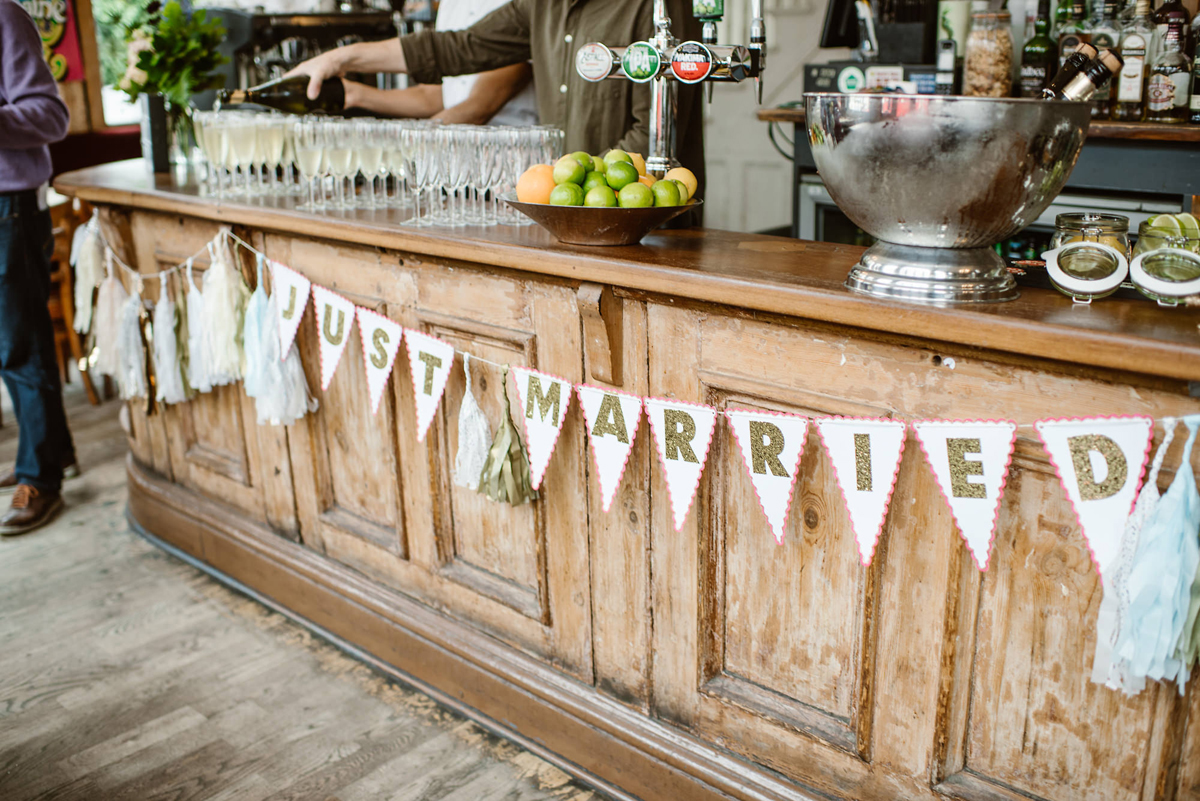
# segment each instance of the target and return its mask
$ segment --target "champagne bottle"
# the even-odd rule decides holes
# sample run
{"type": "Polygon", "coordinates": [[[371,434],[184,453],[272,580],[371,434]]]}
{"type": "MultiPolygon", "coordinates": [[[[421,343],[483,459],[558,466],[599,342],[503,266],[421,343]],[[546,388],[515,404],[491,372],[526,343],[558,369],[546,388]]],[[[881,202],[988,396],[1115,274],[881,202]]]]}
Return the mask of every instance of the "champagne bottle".
{"type": "Polygon", "coordinates": [[[246,104],[256,104],[295,114],[317,113],[342,114],[345,109],[345,94],[342,79],[335,77],[324,80],[317,100],[309,100],[306,93],[309,80],[308,76],[299,75],[279,79],[245,90],[222,91],[218,96],[218,102],[223,106],[246,104]]]}
{"type": "Polygon", "coordinates": [[[1098,51],[1088,43],[1083,43],[1078,49],[1067,56],[1063,62],[1062,66],[1042,93],[1043,99],[1053,99],[1060,98],[1062,91],[1071,80],[1082,71],[1089,62],[1098,55],[1098,51]]]}
{"type": "Polygon", "coordinates": [[[1119,73],[1123,65],[1119,56],[1111,50],[1105,50],[1085,66],[1083,70],[1072,79],[1063,90],[1059,99],[1075,101],[1091,101],[1098,89],[1106,85],[1113,75],[1119,73]]]}

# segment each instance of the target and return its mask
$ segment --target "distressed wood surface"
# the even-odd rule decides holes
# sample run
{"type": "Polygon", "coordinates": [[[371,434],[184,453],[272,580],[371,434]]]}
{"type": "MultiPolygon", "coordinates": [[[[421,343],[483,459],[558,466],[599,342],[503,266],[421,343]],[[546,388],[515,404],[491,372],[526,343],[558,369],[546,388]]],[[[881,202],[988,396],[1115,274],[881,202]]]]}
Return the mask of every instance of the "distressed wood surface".
{"type": "MultiPolygon", "coordinates": [[[[718,419],[707,468],[683,529],[675,532],[661,469],[644,419],[615,506],[604,514],[575,398],[537,503],[516,508],[490,503],[452,480],[464,379],[460,358],[426,440],[418,443],[407,352],[402,348],[380,411],[370,414],[357,330],[327,391],[320,393],[316,335],[311,310],[297,339],[321,411],[267,440],[237,388],[152,418],[132,416],[136,515],[163,537],[569,760],[584,774],[645,797],[807,798],[1134,799],[1198,797],[1196,696],[1156,686],[1131,699],[1088,682],[1101,589],[1075,518],[1029,423],[1044,417],[1124,414],[1179,415],[1200,411],[1178,380],[1045,361],[733,308],[619,288],[622,391],[728,408],[745,407],[807,415],[1017,420],[1021,427],[989,569],[977,571],[915,439],[908,437],[889,514],[870,567],[863,567],[827,455],[814,431],[808,435],[784,543],[776,546],[727,424],[718,419]],[[296,504],[293,533],[273,520],[272,502],[245,500],[266,487],[296,504]],[[274,441],[290,470],[273,473],[267,443],[274,441]]],[[[571,279],[439,255],[269,232],[260,240],[267,253],[353,301],[491,361],[526,365],[577,382],[597,383],[589,360],[611,357],[590,343],[577,299],[585,274],[571,279]]],[[[212,223],[135,211],[131,227],[164,253],[212,223]]],[[[523,410],[496,365],[472,364],[475,395],[495,431],[507,392],[518,427],[523,410]]],[[[1180,456],[1176,442],[1161,480],[1168,481],[1180,456]]]]}

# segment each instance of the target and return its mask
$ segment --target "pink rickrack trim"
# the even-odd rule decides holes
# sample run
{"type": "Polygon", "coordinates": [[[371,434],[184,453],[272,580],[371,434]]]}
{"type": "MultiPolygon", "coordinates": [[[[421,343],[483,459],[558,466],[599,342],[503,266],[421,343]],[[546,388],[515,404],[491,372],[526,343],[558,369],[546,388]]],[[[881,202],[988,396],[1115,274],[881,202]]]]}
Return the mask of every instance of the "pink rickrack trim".
{"type": "MultiPolygon", "coordinates": [[[[383,386],[377,397],[371,399],[373,415],[377,415],[377,411],[393,370],[395,361],[404,337],[405,329],[393,320],[372,310],[362,307],[356,307],[364,367],[364,371],[368,378],[368,388],[370,384],[369,378],[372,367],[369,362],[368,349],[368,344],[366,340],[366,327],[363,320],[378,325],[377,321],[390,324],[399,331],[399,337],[391,350],[387,366],[384,370],[383,386]]],[[[386,326],[378,326],[386,330],[386,326]]]]}
{"type": "Polygon", "coordinates": [[[823,420],[845,422],[861,422],[894,426],[900,426],[904,433],[892,472],[891,483],[884,504],[884,512],[872,539],[870,553],[863,554],[855,522],[850,510],[850,504],[837,464],[833,463],[836,481],[852,526],[855,530],[856,542],[860,555],[860,562],[865,568],[870,565],[890,509],[890,504],[898,478],[898,474],[906,443],[907,426],[905,422],[891,418],[850,417],[834,415],[815,418],[814,423],[823,444],[833,462],[831,450],[819,423],[823,420]]]}
{"type": "MultiPolygon", "coordinates": [[[[510,369],[517,392],[523,406],[528,402],[526,395],[522,394],[520,384],[516,378],[516,373],[521,372],[541,377],[559,383],[565,387],[565,394],[556,425],[556,432],[552,442],[550,452],[537,475],[531,475],[531,487],[535,490],[539,489],[555,450],[561,434],[570,405],[572,382],[560,377],[530,368],[513,364],[510,369]]],[[[532,467],[532,455],[529,449],[530,444],[528,419],[523,408],[520,414],[525,434],[525,443],[526,454],[532,467]]]]}
{"type": "Polygon", "coordinates": [[[331,381],[352,333],[349,329],[344,332],[342,344],[333,346],[337,351],[337,356],[333,359],[333,363],[327,378],[325,372],[325,353],[326,347],[322,329],[324,323],[323,302],[319,303],[316,296],[318,291],[340,300],[351,306],[349,327],[354,327],[356,316],[354,310],[358,309],[352,302],[335,292],[319,285],[312,284],[311,289],[317,326],[318,342],[318,354],[321,366],[322,382],[322,392],[326,391],[331,381]]]}
{"type": "MultiPolygon", "coordinates": [[[[804,424],[804,432],[803,439],[792,470],[788,488],[787,501],[780,531],[773,532],[777,545],[782,545],[786,534],[786,527],[790,514],[794,493],[795,484],[798,479],[799,470],[806,444],[810,419],[802,415],[762,410],[763,411],[738,408],[732,409],[727,408],[724,412],[735,439],[738,443],[748,472],[752,469],[746,448],[739,435],[737,427],[733,425],[734,416],[750,416],[787,418],[801,420],[804,424]]],[[[751,474],[751,483],[765,516],[766,507],[751,474]]]]}
{"type": "Polygon", "coordinates": [[[710,406],[663,398],[647,397],[643,402],[655,443],[672,507],[672,522],[677,533],[681,530],[694,501],[695,496],[707,462],[707,458],[720,414],[716,409],[710,406]],[[654,430],[653,419],[649,417],[651,400],[670,408],[681,409],[689,409],[702,412],[710,412],[713,416],[713,422],[704,445],[704,452],[699,458],[700,468],[692,487],[684,512],[678,523],[674,521],[675,499],[672,493],[670,481],[665,480],[667,471],[665,452],[665,444],[654,430]]]}
{"type": "Polygon", "coordinates": [[[418,442],[423,442],[425,436],[435,417],[445,390],[454,361],[453,356],[457,352],[452,345],[438,338],[415,329],[405,328],[403,338],[409,362],[409,370],[413,385],[414,395],[414,408],[418,416],[418,442]],[[420,393],[417,385],[418,381],[413,350],[415,337],[418,343],[423,340],[430,341],[442,345],[451,350],[451,362],[446,371],[445,379],[440,382],[440,386],[434,400],[433,412],[430,416],[428,421],[422,424],[419,418],[419,408],[416,402],[416,398],[420,393]]]}
{"type": "Polygon", "coordinates": [[[1125,420],[1132,421],[1149,421],[1146,446],[1143,454],[1137,482],[1129,510],[1126,514],[1126,521],[1132,513],[1142,486],[1143,478],[1152,446],[1155,422],[1153,418],[1142,415],[1118,415],[1114,416],[1079,418],[1053,418],[1035,421],[1034,425],[1044,449],[1060,480],[1060,484],[1072,508],[1093,564],[1103,586],[1103,574],[1082,521],[1079,509],[1067,487],[1063,471],[1053,455],[1043,434],[1042,426],[1046,424],[1079,423],[1100,423],[1125,420]]]}
{"type": "Polygon", "coordinates": [[[599,456],[596,450],[595,438],[591,432],[592,423],[588,420],[582,399],[584,389],[592,390],[636,400],[638,404],[638,414],[633,423],[632,430],[629,434],[630,443],[625,452],[620,471],[610,497],[606,498],[602,497],[602,511],[607,514],[621,484],[630,459],[644,410],[644,401],[642,397],[629,393],[584,383],[574,386],[579,397],[578,404],[584,419],[585,427],[590,448],[598,472],[600,468],[599,456]]]}
{"type": "Polygon", "coordinates": [[[930,466],[930,470],[950,510],[962,542],[971,553],[976,564],[980,566],[980,560],[964,534],[962,525],[950,501],[950,496],[939,477],[929,452],[921,436],[920,424],[973,426],[974,425],[1011,426],[1011,435],[1007,449],[1007,455],[1002,469],[1000,482],[991,520],[990,535],[980,570],[984,572],[988,570],[996,536],[996,527],[1000,507],[1005,491],[1017,434],[1017,424],[1010,420],[956,420],[923,419],[908,421],[914,432],[920,448],[930,466]]]}

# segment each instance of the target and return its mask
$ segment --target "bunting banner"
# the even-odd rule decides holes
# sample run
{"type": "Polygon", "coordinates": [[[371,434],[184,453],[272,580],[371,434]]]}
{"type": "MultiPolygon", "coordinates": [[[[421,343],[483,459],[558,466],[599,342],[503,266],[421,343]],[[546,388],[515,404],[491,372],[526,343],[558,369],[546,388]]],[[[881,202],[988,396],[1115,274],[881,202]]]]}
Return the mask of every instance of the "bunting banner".
{"type": "Polygon", "coordinates": [[[404,340],[408,352],[410,369],[412,377],[418,430],[417,435],[418,442],[422,442],[435,416],[453,365],[455,352],[453,346],[436,338],[412,329],[405,329],[404,340]]]}
{"type": "Polygon", "coordinates": [[[538,491],[565,421],[571,395],[572,384],[558,377],[520,366],[513,366],[511,370],[520,402],[522,420],[524,425],[526,450],[529,458],[532,489],[538,491]]]}
{"type": "Polygon", "coordinates": [[[373,414],[377,414],[381,399],[394,365],[404,330],[401,326],[390,319],[366,308],[359,307],[357,311],[358,325],[361,340],[371,408],[373,414]]]}
{"type": "Polygon", "coordinates": [[[783,544],[793,493],[806,440],[808,419],[798,415],[741,409],[728,409],[725,413],[738,445],[760,504],[767,519],[777,544],[783,544]]]}
{"type": "Polygon", "coordinates": [[[321,388],[323,392],[327,389],[348,342],[350,331],[355,319],[355,306],[349,300],[319,285],[313,285],[312,292],[317,324],[321,365],[321,388]]]}
{"type": "Polygon", "coordinates": [[[580,407],[583,411],[601,493],[603,512],[608,512],[619,487],[631,453],[642,415],[642,400],[639,396],[583,384],[576,386],[580,407]]]}
{"type": "Polygon", "coordinates": [[[1009,421],[920,420],[912,422],[912,427],[959,529],[960,534],[971,553],[979,570],[987,571],[995,528],[1016,438],[1017,423],[1009,421]]]}
{"type": "Polygon", "coordinates": [[[645,398],[644,405],[664,472],[676,532],[682,528],[695,496],[708,454],[717,416],[716,410],[706,406],[655,398],[645,398]]]}
{"type": "Polygon", "coordinates": [[[858,545],[862,565],[870,565],[886,517],[903,453],[907,427],[905,423],[887,418],[857,418],[830,417],[818,418],[815,422],[833,466],[836,480],[843,496],[858,545]]]}
{"type": "Polygon", "coordinates": [[[1118,416],[1080,419],[1043,420],[1035,422],[1035,427],[1058,474],[1065,492],[1073,506],[1101,580],[1118,553],[1122,534],[1136,498],[1149,454],[1153,433],[1153,419],[1141,416],[1118,416]]]}
{"type": "Polygon", "coordinates": [[[278,323],[281,346],[281,360],[285,358],[294,340],[309,297],[311,282],[301,274],[278,262],[270,261],[272,273],[272,283],[273,295],[277,297],[278,323]]]}

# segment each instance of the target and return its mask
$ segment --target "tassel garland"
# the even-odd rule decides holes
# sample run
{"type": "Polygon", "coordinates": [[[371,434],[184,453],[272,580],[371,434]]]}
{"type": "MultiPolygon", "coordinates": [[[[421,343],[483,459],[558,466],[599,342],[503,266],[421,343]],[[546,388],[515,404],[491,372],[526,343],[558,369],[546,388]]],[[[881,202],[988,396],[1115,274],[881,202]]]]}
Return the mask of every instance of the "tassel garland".
{"type": "Polygon", "coordinates": [[[471,355],[464,353],[464,372],[467,380],[458,418],[458,446],[454,468],[454,484],[474,491],[478,489],[492,438],[489,422],[477,402],[472,390],[471,365],[471,355]]]}
{"type": "Polygon", "coordinates": [[[508,368],[504,367],[502,375],[501,386],[504,399],[504,412],[500,427],[490,448],[480,475],[479,491],[494,501],[518,505],[537,498],[539,493],[532,488],[529,465],[524,447],[512,419],[507,387],[508,368]]]}
{"type": "Polygon", "coordinates": [[[249,298],[249,290],[241,273],[234,265],[227,238],[219,237],[220,243],[209,251],[213,254],[212,262],[204,277],[203,295],[204,305],[202,329],[207,343],[209,377],[213,386],[235,383],[242,378],[244,370],[242,327],[246,305],[249,298]]]}
{"type": "Polygon", "coordinates": [[[129,295],[121,308],[117,344],[119,366],[116,376],[120,390],[120,395],[123,399],[146,398],[148,393],[147,368],[141,328],[142,302],[140,295],[135,294],[129,295]]]}
{"type": "Polygon", "coordinates": [[[111,250],[106,250],[105,257],[106,276],[99,289],[93,323],[94,343],[94,358],[91,369],[98,375],[107,375],[115,378],[119,376],[121,365],[118,350],[118,342],[122,310],[129,296],[121,282],[113,272],[113,255],[111,250]]]}
{"type": "Polygon", "coordinates": [[[186,299],[184,304],[186,308],[187,382],[196,391],[202,393],[210,392],[213,386],[210,375],[207,338],[204,334],[204,300],[200,289],[196,286],[193,271],[193,259],[186,261],[186,299]]]}
{"type": "Polygon", "coordinates": [[[104,279],[104,247],[98,229],[98,219],[95,214],[87,224],[77,228],[74,235],[70,259],[70,264],[75,268],[74,291],[74,301],[75,311],[73,328],[78,334],[85,335],[90,331],[93,317],[93,295],[104,279]]]}
{"type": "Polygon", "coordinates": [[[154,369],[156,380],[156,398],[160,403],[175,404],[188,400],[188,394],[183,375],[178,344],[179,316],[176,305],[171,299],[164,283],[160,290],[160,298],[154,310],[153,320],[154,340],[154,369]]]}

